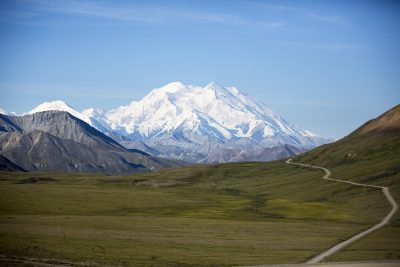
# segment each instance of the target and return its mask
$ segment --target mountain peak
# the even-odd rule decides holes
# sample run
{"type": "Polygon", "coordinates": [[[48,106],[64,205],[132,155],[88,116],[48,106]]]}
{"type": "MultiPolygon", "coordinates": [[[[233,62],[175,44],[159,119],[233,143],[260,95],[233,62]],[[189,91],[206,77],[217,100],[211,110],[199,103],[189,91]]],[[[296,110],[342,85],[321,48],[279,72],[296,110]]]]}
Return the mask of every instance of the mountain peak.
{"type": "Polygon", "coordinates": [[[157,92],[170,93],[175,93],[180,90],[185,89],[188,87],[188,86],[178,81],[177,82],[173,82],[169,83],[166,85],[162,87],[154,89],[153,91],[157,92]]]}
{"type": "Polygon", "coordinates": [[[54,100],[56,101],[45,102],[39,105],[33,109],[29,112],[26,114],[33,114],[38,112],[51,111],[53,110],[58,111],[65,111],[77,118],[82,120],[92,126],[93,126],[93,123],[91,119],[87,116],[77,111],[62,100],[54,100]]]}
{"type": "MultiPolygon", "coordinates": [[[[165,85],[161,87],[155,89],[148,95],[154,96],[154,95],[158,96],[163,95],[166,93],[177,94],[175,93],[181,92],[186,94],[188,92],[195,91],[199,90],[197,93],[202,93],[206,89],[212,90],[212,91],[216,92],[231,93],[230,90],[229,90],[216,82],[211,82],[207,85],[204,87],[200,87],[191,85],[187,85],[181,82],[177,81],[176,82],[172,82],[165,85]]],[[[236,91],[240,92],[237,88],[236,91]]]]}
{"type": "Polygon", "coordinates": [[[174,81],[176,82],[171,82],[167,84],[164,86],[162,87],[185,87],[186,85],[179,81],[174,81]]]}
{"type": "Polygon", "coordinates": [[[39,105],[29,112],[27,113],[30,114],[37,113],[37,112],[53,110],[62,111],[67,111],[73,108],[63,101],[61,100],[54,100],[56,101],[45,102],[39,105]]]}

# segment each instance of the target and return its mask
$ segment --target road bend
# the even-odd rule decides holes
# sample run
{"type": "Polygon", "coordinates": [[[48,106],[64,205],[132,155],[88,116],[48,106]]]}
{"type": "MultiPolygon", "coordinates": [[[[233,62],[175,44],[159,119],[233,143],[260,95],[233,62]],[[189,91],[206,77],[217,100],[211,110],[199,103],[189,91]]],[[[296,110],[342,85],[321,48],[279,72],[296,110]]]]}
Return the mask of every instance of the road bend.
{"type": "Polygon", "coordinates": [[[373,226],[337,244],[325,251],[314,257],[305,263],[319,263],[325,258],[332,255],[337,252],[374,231],[378,230],[390,222],[391,219],[398,209],[398,203],[394,199],[391,194],[388,187],[359,183],[348,181],[330,178],[331,172],[327,168],[305,164],[291,162],[292,158],[289,158],[286,163],[317,169],[324,170],[325,174],[322,178],[326,180],[337,182],[350,184],[356,186],[369,187],[374,188],[381,189],[386,198],[392,207],[390,211],[380,222],[373,226]]]}

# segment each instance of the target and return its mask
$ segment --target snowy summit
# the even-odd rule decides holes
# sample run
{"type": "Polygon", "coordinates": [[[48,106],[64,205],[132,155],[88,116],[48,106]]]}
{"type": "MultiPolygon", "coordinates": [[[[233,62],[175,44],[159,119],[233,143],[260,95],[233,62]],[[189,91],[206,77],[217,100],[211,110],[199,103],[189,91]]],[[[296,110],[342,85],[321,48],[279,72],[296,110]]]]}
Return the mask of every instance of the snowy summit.
{"type": "Polygon", "coordinates": [[[141,100],[106,112],[102,110],[90,109],[85,110],[84,114],[96,120],[106,128],[130,139],[125,145],[134,147],[139,141],[159,151],[162,156],[188,160],[188,154],[196,154],[189,157],[191,161],[195,161],[210,154],[212,149],[234,149],[243,150],[277,146],[286,144],[304,148],[310,148],[324,143],[328,140],[292,125],[260,102],[253,99],[234,87],[225,87],[213,82],[204,87],[186,85],[180,82],[174,82],[153,90],[141,100]]]}
{"type": "Polygon", "coordinates": [[[79,112],[69,105],[63,101],[59,100],[49,102],[45,102],[39,105],[27,113],[28,114],[33,114],[38,112],[49,111],[64,111],[69,113],[75,117],[87,123],[91,126],[102,132],[106,132],[106,129],[100,123],[86,115],[79,112]]]}

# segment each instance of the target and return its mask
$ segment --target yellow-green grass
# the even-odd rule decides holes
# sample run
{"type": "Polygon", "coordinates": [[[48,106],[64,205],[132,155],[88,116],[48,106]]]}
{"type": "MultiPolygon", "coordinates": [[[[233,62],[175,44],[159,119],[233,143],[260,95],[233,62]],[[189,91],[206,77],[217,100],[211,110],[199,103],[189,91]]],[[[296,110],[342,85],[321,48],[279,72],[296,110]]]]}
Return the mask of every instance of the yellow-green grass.
{"type": "Polygon", "coordinates": [[[359,227],[342,223],[310,222],[265,222],[182,217],[138,216],[15,216],[11,218],[2,217],[1,222],[1,250],[6,254],[84,261],[90,260],[99,263],[147,266],[155,262],[173,265],[178,263],[182,265],[221,265],[252,264],[279,262],[299,262],[309,255],[318,252],[320,246],[327,246],[338,239],[337,231],[341,232],[342,237],[348,235],[359,227]]]}
{"type": "MultiPolygon", "coordinates": [[[[390,208],[381,192],[375,189],[361,188],[321,180],[321,171],[286,164],[282,161],[266,163],[236,163],[216,165],[196,165],[142,174],[123,176],[109,176],[90,174],[26,173],[0,173],[0,254],[73,261],[134,266],[221,266],[303,262],[330,246],[375,223],[388,212],[390,208]]],[[[382,259],[393,259],[399,255],[390,246],[384,254],[380,254],[382,259]]],[[[358,252],[349,256],[354,258],[364,254],[358,252]]],[[[383,242],[394,238],[383,235],[383,242]]]]}
{"type": "Polygon", "coordinates": [[[327,259],[327,260],[332,261],[345,261],[345,262],[357,260],[361,258],[366,261],[375,261],[383,259],[400,260],[400,228],[398,227],[389,226],[381,229],[373,233],[361,240],[349,246],[349,247],[327,259]]]}
{"type": "MultiPolygon", "coordinates": [[[[333,178],[353,181],[361,183],[384,186],[388,187],[395,200],[400,204],[400,135],[395,132],[391,132],[384,134],[359,134],[358,130],[347,137],[335,143],[319,147],[307,153],[296,158],[297,161],[321,166],[325,166],[331,170],[333,178]]],[[[360,240],[329,258],[325,261],[375,260],[388,259],[393,259],[400,260],[400,212],[398,211],[394,216],[389,225],[370,235],[360,240]]],[[[365,199],[366,203],[371,203],[372,200],[365,199]]],[[[378,202],[384,205],[384,202],[378,202]]],[[[367,198],[370,196],[366,194],[367,198]]]]}

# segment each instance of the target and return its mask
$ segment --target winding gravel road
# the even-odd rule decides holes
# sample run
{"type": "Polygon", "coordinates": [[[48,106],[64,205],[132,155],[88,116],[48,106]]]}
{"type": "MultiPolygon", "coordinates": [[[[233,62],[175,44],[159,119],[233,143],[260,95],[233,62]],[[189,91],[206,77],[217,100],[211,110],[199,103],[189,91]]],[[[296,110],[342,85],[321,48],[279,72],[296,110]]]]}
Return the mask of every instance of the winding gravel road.
{"type": "Polygon", "coordinates": [[[368,229],[361,232],[342,242],[337,244],[306,262],[307,263],[317,263],[321,262],[324,258],[329,256],[341,250],[345,247],[367,235],[376,230],[386,225],[390,220],[398,209],[398,203],[394,200],[387,187],[381,186],[358,183],[342,180],[330,178],[331,172],[327,168],[316,166],[298,163],[291,162],[292,158],[289,158],[285,163],[308,167],[311,168],[324,170],[325,174],[322,178],[326,180],[338,182],[345,183],[357,186],[369,187],[381,189],[383,193],[392,207],[391,211],[382,219],[382,221],[368,229]]]}

